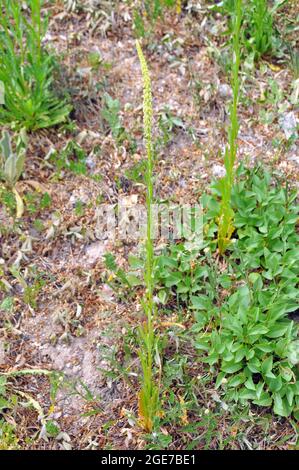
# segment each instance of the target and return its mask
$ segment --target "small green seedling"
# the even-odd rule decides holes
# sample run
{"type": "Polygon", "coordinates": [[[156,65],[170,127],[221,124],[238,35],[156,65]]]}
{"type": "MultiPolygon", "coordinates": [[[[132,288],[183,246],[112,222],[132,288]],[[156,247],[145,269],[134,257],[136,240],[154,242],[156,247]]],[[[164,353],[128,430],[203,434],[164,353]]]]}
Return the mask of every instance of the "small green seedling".
{"type": "Polygon", "coordinates": [[[102,116],[108,124],[113,137],[119,144],[125,135],[125,130],[122,124],[120,116],[120,104],[119,100],[112,98],[108,93],[104,93],[104,101],[105,105],[102,111],[102,116]]]}

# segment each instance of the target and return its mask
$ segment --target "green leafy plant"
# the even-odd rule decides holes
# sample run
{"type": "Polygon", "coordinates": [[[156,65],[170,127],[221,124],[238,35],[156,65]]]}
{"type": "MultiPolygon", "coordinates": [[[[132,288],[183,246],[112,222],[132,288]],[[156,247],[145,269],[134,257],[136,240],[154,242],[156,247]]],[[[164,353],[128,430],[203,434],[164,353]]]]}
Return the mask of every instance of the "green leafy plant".
{"type": "MultiPolygon", "coordinates": [[[[129,290],[129,295],[133,295],[132,289],[133,289],[142,284],[142,282],[135,271],[130,272],[126,272],[121,268],[117,264],[114,255],[111,253],[107,252],[104,256],[106,268],[107,268],[109,276],[108,275],[107,283],[118,295],[124,301],[128,296],[128,288],[129,290]]],[[[138,263],[138,268],[142,268],[142,264],[141,260],[139,265],[138,263]]]]}
{"type": "Polygon", "coordinates": [[[164,146],[170,142],[173,131],[177,128],[184,128],[184,123],[179,117],[174,115],[171,110],[166,107],[159,113],[158,126],[161,133],[161,137],[159,139],[164,146]]]}
{"type": "Polygon", "coordinates": [[[135,140],[126,130],[122,122],[122,118],[120,113],[121,109],[120,103],[118,99],[113,99],[108,93],[104,93],[103,98],[104,105],[101,113],[104,120],[108,125],[112,135],[117,145],[121,145],[126,142],[130,151],[136,151],[136,144],[135,140]]]}
{"type": "Polygon", "coordinates": [[[19,441],[15,431],[16,431],[14,426],[1,419],[0,420],[0,450],[5,450],[3,451],[12,450],[20,450],[19,441]]]}
{"type": "Polygon", "coordinates": [[[287,296],[278,298],[272,289],[272,300],[269,304],[269,290],[258,273],[252,273],[249,277],[249,284],[241,287],[233,294],[219,307],[209,307],[209,321],[213,328],[204,331],[199,334],[195,345],[199,350],[208,352],[208,356],[202,360],[212,366],[219,364],[219,372],[216,383],[216,388],[222,385],[225,391],[227,400],[243,401],[250,400],[256,405],[269,407],[273,405],[275,413],[282,416],[289,416],[293,411],[298,417],[299,407],[299,384],[296,370],[289,357],[292,345],[298,333],[298,328],[285,317],[287,312],[295,310],[297,306],[295,302],[289,300],[287,296]]]}
{"type": "Polygon", "coordinates": [[[274,34],[273,27],[273,13],[269,8],[267,0],[251,0],[250,5],[247,6],[245,20],[246,24],[244,34],[244,43],[249,53],[251,52],[258,58],[273,50],[273,38],[274,34]]]}
{"type": "Polygon", "coordinates": [[[196,250],[191,251],[186,247],[183,241],[180,243],[170,245],[157,259],[155,265],[155,277],[157,288],[157,296],[161,304],[165,305],[176,302],[177,306],[185,307],[189,305],[193,297],[204,291],[208,296],[211,292],[215,296],[217,283],[216,279],[220,282],[225,282],[226,276],[222,275],[218,275],[212,259],[209,255],[209,252],[204,256],[200,251],[196,250]]]}
{"type": "Polygon", "coordinates": [[[25,10],[22,3],[17,0],[0,0],[0,80],[4,88],[4,104],[0,105],[0,123],[14,123],[19,127],[23,127],[30,130],[52,126],[65,121],[71,109],[64,100],[55,96],[53,88],[54,68],[54,58],[42,47],[42,42],[47,30],[47,18],[43,19],[41,13],[42,0],[27,0],[25,10]]]}
{"type": "Polygon", "coordinates": [[[209,365],[211,374],[216,376],[216,386],[228,402],[251,403],[258,406],[273,407],[274,413],[282,416],[299,415],[299,386],[298,367],[299,347],[298,336],[299,276],[298,235],[295,230],[298,219],[297,192],[291,190],[280,181],[275,182],[269,173],[260,167],[248,171],[240,166],[237,172],[237,181],[232,190],[232,208],[235,214],[235,230],[226,269],[219,274],[219,267],[211,254],[216,245],[217,228],[215,218],[221,203],[218,199],[220,192],[217,183],[212,186],[212,194],[203,195],[201,201],[204,212],[204,227],[205,237],[203,250],[197,253],[190,253],[183,242],[173,246],[157,259],[156,280],[159,295],[168,306],[177,297],[181,306],[189,307],[194,313],[195,323],[191,330],[197,336],[194,343],[203,362],[209,365]]]}
{"type": "Polygon", "coordinates": [[[85,175],[87,172],[86,158],[87,158],[86,152],[84,150],[77,142],[73,140],[69,140],[63,148],[58,152],[57,150],[53,149],[49,152],[48,157],[55,165],[59,174],[63,173],[64,170],[67,170],[75,174],[81,175],[81,174],[85,175]]]}
{"type": "Polygon", "coordinates": [[[105,105],[102,111],[102,115],[104,119],[108,124],[111,130],[112,135],[117,142],[120,142],[124,136],[125,130],[121,123],[120,112],[120,104],[119,100],[112,98],[108,93],[104,93],[104,101],[105,105]]]}
{"type": "Polygon", "coordinates": [[[129,169],[125,171],[125,176],[130,180],[136,183],[144,183],[144,177],[146,170],[146,161],[147,160],[143,159],[132,165],[129,169]]]}
{"type": "Polygon", "coordinates": [[[16,188],[16,184],[22,174],[24,167],[27,144],[27,139],[25,131],[23,129],[18,136],[16,144],[16,148],[15,152],[13,151],[11,138],[8,132],[4,131],[2,135],[2,139],[0,141],[0,180],[3,180],[4,182],[13,193],[15,197],[17,210],[17,218],[21,217],[24,211],[24,205],[21,197],[16,188]]]}
{"type": "Polygon", "coordinates": [[[154,301],[154,278],[153,274],[154,260],[154,253],[152,237],[152,222],[153,180],[153,155],[152,132],[152,119],[153,115],[152,104],[151,82],[147,64],[138,40],[136,44],[141,67],[144,86],[144,101],[143,105],[144,121],[144,136],[147,155],[147,168],[145,181],[147,186],[146,200],[147,214],[146,245],[145,279],[146,293],[143,302],[143,306],[147,321],[144,325],[139,328],[140,350],[140,357],[143,374],[142,386],[139,395],[139,415],[140,421],[143,427],[147,432],[151,432],[159,410],[159,386],[156,382],[154,371],[154,357],[159,357],[158,346],[158,341],[155,335],[153,322],[156,315],[156,307],[154,301]]]}
{"type": "Polygon", "coordinates": [[[231,205],[231,194],[234,181],[234,166],[237,154],[237,139],[239,127],[237,111],[239,98],[239,86],[240,50],[240,32],[242,17],[242,0],[235,0],[235,12],[233,32],[233,50],[234,58],[232,70],[232,77],[233,101],[230,110],[230,127],[228,132],[229,144],[225,151],[224,160],[226,175],[220,180],[219,185],[221,193],[221,204],[218,225],[218,244],[219,252],[223,254],[230,241],[231,236],[234,230],[233,222],[234,214],[231,205]]]}
{"type": "MultiPolygon", "coordinates": [[[[282,42],[279,38],[278,34],[274,27],[274,16],[277,10],[283,2],[283,1],[274,2],[274,5],[270,8],[268,0],[250,0],[243,3],[243,24],[241,40],[242,48],[242,55],[251,55],[253,60],[254,61],[265,55],[275,53],[281,48],[282,42]]],[[[226,0],[219,5],[213,6],[212,9],[230,15],[235,15],[237,8],[235,0],[226,0]]],[[[233,25],[228,27],[228,33],[232,35],[233,25]]]]}

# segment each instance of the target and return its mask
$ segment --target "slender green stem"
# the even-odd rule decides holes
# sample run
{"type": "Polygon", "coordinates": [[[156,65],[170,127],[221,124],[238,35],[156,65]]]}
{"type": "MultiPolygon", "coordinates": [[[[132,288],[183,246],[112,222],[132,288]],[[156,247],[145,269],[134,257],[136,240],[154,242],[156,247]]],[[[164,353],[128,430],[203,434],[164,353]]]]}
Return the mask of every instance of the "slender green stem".
{"type": "Polygon", "coordinates": [[[139,414],[142,424],[146,431],[151,431],[153,426],[153,421],[157,413],[159,397],[159,388],[155,384],[153,366],[153,358],[156,344],[156,340],[153,325],[153,319],[155,316],[155,309],[153,297],[154,285],[153,271],[154,259],[154,254],[152,237],[153,219],[152,215],[153,189],[153,156],[152,133],[152,120],[153,116],[152,103],[151,83],[148,68],[139,42],[137,41],[137,50],[141,66],[144,86],[143,112],[144,116],[144,137],[147,156],[146,184],[147,188],[146,195],[147,219],[146,242],[145,280],[146,294],[143,304],[147,318],[147,323],[144,327],[140,329],[140,355],[143,372],[143,384],[139,396],[139,414]]]}
{"type": "Polygon", "coordinates": [[[223,254],[229,242],[234,229],[233,224],[234,214],[231,205],[231,196],[234,179],[234,167],[237,155],[237,138],[239,129],[238,116],[239,89],[240,87],[239,77],[240,61],[240,33],[242,18],[242,0],[235,0],[235,15],[234,20],[232,45],[233,49],[233,60],[231,80],[233,95],[233,100],[230,109],[230,127],[228,133],[228,146],[226,149],[224,159],[226,174],[222,181],[220,186],[222,197],[219,220],[218,227],[218,244],[219,252],[223,254]]]}

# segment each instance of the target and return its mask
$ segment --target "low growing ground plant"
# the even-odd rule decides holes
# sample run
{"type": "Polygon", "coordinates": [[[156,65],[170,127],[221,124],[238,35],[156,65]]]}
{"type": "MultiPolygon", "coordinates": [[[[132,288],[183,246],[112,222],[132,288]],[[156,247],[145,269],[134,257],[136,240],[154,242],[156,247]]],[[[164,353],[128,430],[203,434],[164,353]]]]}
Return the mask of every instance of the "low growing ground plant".
{"type": "MultiPolygon", "coordinates": [[[[297,247],[299,239],[296,229],[298,217],[298,208],[296,204],[296,192],[283,188],[279,182],[272,186],[270,174],[261,169],[256,169],[251,171],[246,171],[234,188],[232,197],[235,214],[236,238],[231,248],[230,259],[227,274],[228,283],[224,287],[229,291],[224,300],[220,303],[214,295],[203,295],[193,300],[194,308],[201,312],[196,316],[200,331],[196,344],[200,351],[209,351],[209,356],[204,360],[214,369],[215,365],[219,366],[217,384],[223,388],[227,399],[244,402],[248,400],[259,406],[272,406],[276,414],[287,417],[292,413],[298,418],[299,404],[298,356],[299,346],[297,338],[298,326],[291,318],[297,319],[299,292],[298,288],[299,260],[297,247]]],[[[205,202],[208,214],[211,199],[205,202]]],[[[244,170],[240,169],[239,178],[244,170]]]]}
{"type": "Polygon", "coordinates": [[[120,116],[120,104],[119,100],[113,98],[107,93],[105,93],[103,99],[104,97],[104,106],[102,110],[102,117],[107,123],[111,131],[112,135],[116,142],[120,142],[124,136],[125,130],[122,124],[120,116]]]}
{"type": "Polygon", "coordinates": [[[54,58],[43,47],[42,42],[47,30],[47,18],[42,18],[41,10],[42,0],[29,0],[22,2],[15,0],[0,0],[0,77],[4,90],[4,104],[0,105],[0,123],[13,124],[18,127],[23,127],[27,130],[34,130],[49,127],[65,121],[70,111],[70,107],[64,99],[55,95],[53,84],[54,78],[54,58]],[[25,3],[26,9],[23,9],[25,3]]]}
{"type": "Polygon", "coordinates": [[[204,195],[201,200],[204,212],[204,227],[205,237],[203,248],[196,255],[189,252],[183,241],[157,259],[156,283],[164,292],[166,305],[178,299],[180,305],[187,305],[194,313],[195,323],[192,329],[195,336],[194,344],[198,351],[200,360],[209,365],[209,373],[216,377],[216,386],[226,402],[236,402],[244,406],[249,403],[263,407],[272,407],[275,415],[299,417],[299,381],[297,364],[299,360],[298,322],[299,291],[298,286],[299,273],[298,236],[296,226],[298,218],[297,193],[283,186],[281,181],[274,182],[269,173],[260,167],[246,171],[242,165],[237,172],[237,182],[232,189],[232,207],[234,211],[236,232],[229,247],[229,256],[226,260],[226,267],[219,275],[219,266],[213,256],[216,244],[217,228],[215,216],[219,210],[219,190],[216,183],[212,188],[212,194],[204,195]]]}

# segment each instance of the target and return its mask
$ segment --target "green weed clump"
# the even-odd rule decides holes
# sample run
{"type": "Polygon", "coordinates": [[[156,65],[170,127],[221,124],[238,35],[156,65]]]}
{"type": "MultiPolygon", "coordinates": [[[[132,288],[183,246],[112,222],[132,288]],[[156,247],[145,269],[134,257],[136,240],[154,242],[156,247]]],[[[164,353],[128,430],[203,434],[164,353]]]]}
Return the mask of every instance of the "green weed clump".
{"type": "Polygon", "coordinates": [[[153,115],[152,104],[151,82],[147,64],[140,45],[137,40],[137,50],[140,62],[142,72],[144,87],[144,100],[143,104],[144,122],[144,135],[147,157],[147,166],[145,180],[147,188],[146,199],[147,214],[146,243],[145,281],[146,293],[143,301],[143,306],[147,320],[145,324],[139,328],[140,350],[140,357],[143,374],[142,385],[139,395],[139,413],[140,421],[143,427],[147,432],[151,432],[159,410],[159,386],[156,382],[154,368],[154,357],[157,358],[158,354],[158,341],[155,334],[153,322],[156,314],[156,309],[154,301],[154,251],[152,237],[153,216],[152,212],[153,194],[153,154],[152,131],[152,119],[153,115]]]}
{"type": "MultiPolygon", "coordinates": [[[[200,331],[195,345],[201,353],[209,353],[203,360],[210,365],[211,369],[218,372],[216,385],[221,388],[227,400],[244,403],[248,401],[260,406],[273,407],[274,412],[281,416],[299,416],[299,380],[297,364],[299,363],[298,318],[298,308],[299,294],[298,286],[299,266],[298,244],[299,238],[296,232],[296,225],[298,218],[297,193],[282,187],[281,183],[273,184],[270,174],[259,168],[250,171],[240,168],[238,176],[239,180],[233,189],[232,202],[235,213],[236,239],[230,249],[227,272],[220,277],[217,289],[195,296],[192,300],[193,307],[196,312],[197,327],[200,331]],[[219,300],[219,293],[222,289],[226,289],[226,298],[219,300]]],[[[206,224],[211,220],[211,238],[215,229],[212,220],[218,203],[214,195],[205,197],[206,224]]]]}
{"type": "Polygon", "coordinates": [[[239,97],[239,89],[240,85],[239,80],[240,56],[240,32],[242,17],[242,0],[235,0],[235,12],[233,34],[233,54],[234,56],[232,72],[232,77],[233,101],[230,110],[230,126],[228,134],[229,140],[229,144],[225,151],[224,161],[226,172],[225,177],[220,180],[219,185],[222,198],[218,225],[218,245],[219,251],[222,255],[229,244],[231,236],[234,231],[234,227],[233,223],[234,215],[231,205],[231,194],[234,181],[234,166],[237,154],[237,139],[239,127],[237,112],[239,97]]]}
{"type": "Polygon", "coordinates": [[[230,246],[226,269],[219,272],[219,266],[212,255],[215,248],[215,236],[218,232],[214,217],[219,211],[219,189],[216,183],[212,188],[212,194],[203,195],[201,201],[204,213],[205,249],[194,256],[186,248],[183,242],[172,247],[157,259],[156,282],[167,304],[177,299],[180,306],[184,305],[194,312],[195,322],[190,334],[195,336],[194,343],[202,362],[208,365],[211,376],[215,376],[215,386],[225,401],[243,406],[249,403],[262,407],[272,408],[276,415],[299,417],[299,383],[298,366],[299,362],[298,313],[299,291],[298,287],[299,271],[298,235],[295,230],[298,218],[297,192],[284,187],[280,181],[275,184],[269,173],[260,167],[247,171],[240,165],[236,175],[238,180],[232,191],[232,208],[235,214],[235,229],[234,242],[230,246]]]}
{"type": "MultiPolygon", "coordinates": [[[[250,0],[243,3],[243,18],[242,47],[242,55],[248,55],[252,56],[253,60],[257,60],[266,55],[269,55],[277,51],[281,47],[281,42],[275,29],[274,24],[274,16],[277,10],[280,6],[282,2],[274,2],[274,5],[270,8],[268,0],[250,0]]],[[[235,0],[227,0],[222,2],[220,8],[218,5],[212,8],[226,14],[234,15],[238,7],[236,4],[235,0]]],[[[232,33],[233,25],[228,31],[229,34],[232,33]]]]}
{"type": "Polygon", "coordinates": [[[71,109],[64,100],[56,96],[53,89],[54,65],[53,57],[44,49],[42,42],[47,30],[47,18],[43,19],[41,13],[42,0],[29,0],[22,2],[15,0],[0,0],[0,81],[4,90],[4,104],[0,105],[0,124],[15,124],[19,129],[23,127],[27,130],[34,130],[49,127],[65,121],[71,109]],[[27,8],[23,8],[25,3],[27,8]]]}
{"type": "Polygon", "coordinates": [[[249,4],[246,10],[246,19],[247,23],[244,35],[244,40],[245,46],[249,52],[252,52],[257,59],[266,54],[272,52],[274,44],[273,43],[274,32],[273,25],[273,12],[269,9],[267,0],[252,0],[249,4]]]}

